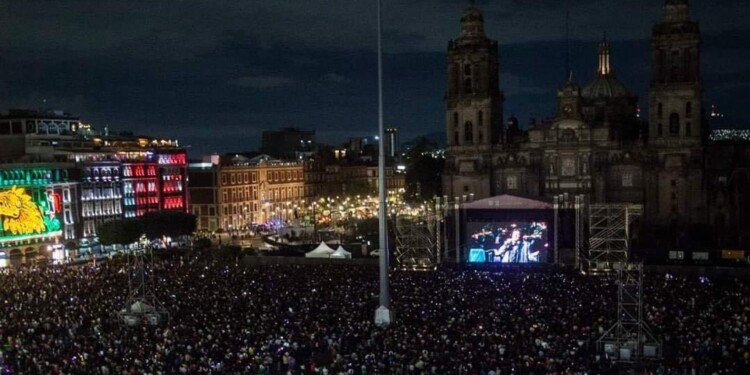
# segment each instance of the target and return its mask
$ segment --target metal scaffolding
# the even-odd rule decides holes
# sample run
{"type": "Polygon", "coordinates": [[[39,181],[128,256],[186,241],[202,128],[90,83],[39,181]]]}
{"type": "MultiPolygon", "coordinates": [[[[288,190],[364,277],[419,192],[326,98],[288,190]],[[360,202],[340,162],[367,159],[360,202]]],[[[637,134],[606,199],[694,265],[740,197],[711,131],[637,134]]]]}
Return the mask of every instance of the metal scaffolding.
{"type": "Polygon", "coordinates": [[[636,204],[590,204],[589,209],[589,246],[585,259],[589,272],[605,272],[612,271],[615,263],[627,263],[629,255],[630,224],[642,214],[642,205],[636,204]]]}
{"type": "Polygon", "coordinates": [[[396,239],[395,254],[396,265],[401,268],[410,269],[434,269],[440,261],[439,246],[439,229],[440,223],[436,214],[432,212],[428,212],[425,216],[400,215],[395,218],[395,235],[396,239]]]}
{"type": "Polygon", "coordinates": [[[157,298],[153,289],[153,257],[151,248],[144,250],[129,252],[127,256],[127,262],[126,269],[129,275],[128,286],[129,291],[125,306],[117,313],[124,324],[128,326],[135,326],[141,324],[158,325],[168,320],[169,315],[163,305],[157,298]]]}
{"type": "Polygon", "coordinates": [[[601,336],[597,343],[599,351],[609,359],[621,362],[639,362],[643,360],[655,360],[660,358],[662,353],[662,345],[651,332],[647,324],[643,319],[643,267],[642,263],[617,263],[613,266],[617,272],[618,292],[617,322],[601,336]]]}

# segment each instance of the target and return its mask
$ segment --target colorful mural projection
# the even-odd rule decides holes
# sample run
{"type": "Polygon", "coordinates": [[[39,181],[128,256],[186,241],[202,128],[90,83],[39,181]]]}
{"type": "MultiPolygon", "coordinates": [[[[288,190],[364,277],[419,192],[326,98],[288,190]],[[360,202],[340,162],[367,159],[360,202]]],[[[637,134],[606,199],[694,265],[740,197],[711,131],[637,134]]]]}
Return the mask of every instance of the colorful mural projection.
{"type": "Polygon", "coordinates": [[[50,232],[60,230],[60,222],[54,215],[54,211],[49,211],[49,216],[45,215],[50,206],[47,195],[43,194],[45,198],[39,202],[35,202],[29,194],[25,192],[24,188],[13,186],[10,190],[0,191],[0,237],[7,236],[25,236],[50,232]]]}

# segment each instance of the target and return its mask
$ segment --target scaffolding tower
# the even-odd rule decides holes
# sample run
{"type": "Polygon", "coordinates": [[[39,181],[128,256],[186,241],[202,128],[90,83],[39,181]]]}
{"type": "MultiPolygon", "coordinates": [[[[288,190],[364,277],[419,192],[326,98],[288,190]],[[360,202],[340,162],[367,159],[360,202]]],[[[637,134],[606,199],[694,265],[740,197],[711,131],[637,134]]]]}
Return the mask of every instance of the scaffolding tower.
{"type": "Polygon", "coordinates": [[[123,323],[127,326],[136,326],[141,324],[158,325],[168,320],[169,315],[163,304],[159,301],[154,292],[153,261],[153,254],[151,248],[148,247],[143,250],[128,252],[126,269],[129,275],[128,286],[128,297],[125,305],[117,314],[123,323]]]}
{"type": "Polygon", "coordinates": [[[438,264],[440,260],[439,247],[440,233],[438,232],[440,223],[436,214],[429,212],[423,216],[407,215],[400,215],[395,218],[395,235],[396,239],[395,256],[396,266],[405,269],[414,269],[425,270],[434,269],[438,264]]]}
{"type": "Polygon", "coordinates": [[[597,342],[598,350],[607,358],[618,362],[637,363],[646,360],[657,360],[662,357],[662,343],[655,339],[643,317],[643,263],[622,263],[613,264],[617,273],[618,291],[617,322],[599,338],[597,342]]]}
{"type": "Polygon", "coordinates": [[[628,263],[629,255],[630,224],[642,214],[642,205],[636,204],[589,204],[589,233],[588,250],[586,258],[586,263],[590,272],[611,272],[616,263],[628,263]]]}

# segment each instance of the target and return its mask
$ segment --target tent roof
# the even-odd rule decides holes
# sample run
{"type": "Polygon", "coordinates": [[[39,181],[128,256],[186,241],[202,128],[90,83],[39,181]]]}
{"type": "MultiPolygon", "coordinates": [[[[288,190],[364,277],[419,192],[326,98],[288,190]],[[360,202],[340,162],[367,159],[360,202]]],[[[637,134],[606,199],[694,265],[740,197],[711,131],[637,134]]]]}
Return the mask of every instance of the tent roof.
{"type": "Polygon", "coordinates": [[[351,254],[350,252],[349,252],[340,245],[339,245],[337,249],[336,249],[334,253],[351,254]]]}
{"type": "Polygon", "coordinates": [[[518,210],[541,209],[552,209],[553,205],[547,202],[517,196],[507,195],[500,195],[462,204],[462,208],[467,209],[514,209],[518,210]]]}
{"type": "Polygon", "coordinates": [[[351,257],[351,253],[347,251],[341,246],[339,245],[335,252],[333,252],[330,256],[333,258],[349,258],[351,257]]]}
{"type": "Polygon", "coordinates": [[[315,249],[307,253],[332,253],[335,251],[327,245],[323,240],[315,249]]]}

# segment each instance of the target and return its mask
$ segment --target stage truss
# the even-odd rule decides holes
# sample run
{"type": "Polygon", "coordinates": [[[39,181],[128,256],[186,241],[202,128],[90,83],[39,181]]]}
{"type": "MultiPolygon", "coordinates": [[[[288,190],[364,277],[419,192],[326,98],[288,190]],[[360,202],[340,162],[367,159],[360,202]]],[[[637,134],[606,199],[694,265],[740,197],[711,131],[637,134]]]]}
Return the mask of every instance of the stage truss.
{"type": "Polygon", "coordinates": [[[647,324],[643,319],[643,263],[616,263],[614,267],[617,273],[618,295],[617,322],[601,336],[597,342],[598,350],[608,358],[620,362],[639,362],[643,360],[658,360],[662,354],[662,345],[651,332],[647,324]]]}
{"type": "Polygon", "coordinates": [[[629,254],[630,224],[642,214],[642,206],[638,204],[589,204],[589,233],[588,250],[585,262],[590,272],[607,272],[612,271],[615,264],[620,263],[627,263],[629,254]]]}
{"type": "Polygon", "coordinates": [[[405,269],[409,269],[430,270],[435,268],[440,261],[440,251],[439,246],[440,236],[439,229],[440,223],[437,216],[429,211],[425,216],[400,215],[395,218],[395,237],[396,241],[395,254],[395,260],[396,266],[405,269]]]}
{"type": "Polygon", "coordinates": [[[143,250],[128,252],[126,270],[129,274],[128,287],[128,297],[125,305],[117,314],[123,323],[127,326],[136,326],[141,324],[158,325],[168,320],[169,315],[166,309],[156,296],[153,289],[154,280],[153,275],[153,257],[151,248],[143,250]]]}

